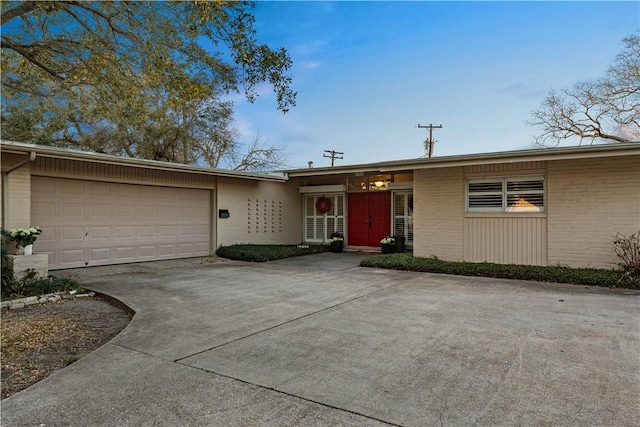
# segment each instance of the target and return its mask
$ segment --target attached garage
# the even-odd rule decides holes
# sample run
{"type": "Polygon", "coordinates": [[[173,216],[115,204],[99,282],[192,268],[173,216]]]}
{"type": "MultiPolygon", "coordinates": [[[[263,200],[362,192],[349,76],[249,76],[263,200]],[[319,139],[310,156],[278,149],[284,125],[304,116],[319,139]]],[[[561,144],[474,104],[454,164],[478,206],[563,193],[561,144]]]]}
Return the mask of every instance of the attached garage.
{"type": "Polygon", "coordinates": [[[31,181],[32,191],[31,217],[34,224],[42,224],[44,234],[38,241],[38,252],[49,254],[50,269],[80,267],[210,255],[211,249],[211,191],[207,190],[101,182],[85,180],[40,177],[34,176],[31,181]]]}
{"type": "Polygon", "coordinates": [[[36,255],[47,254],[48,270],[205,256],[213,255],[220,244],[247,243],[271,243],[290,244],[300,241],[300,210],[295,208],[299,197],[296,186],[286,186],[287,177],[282,174],[269,174],[227,170],[121,157],[53,147],[1,141],[0,149],[1,183],[1,224],[4,229],[21,228],[39,225],[43,231],[33,248],[36,255]]]}

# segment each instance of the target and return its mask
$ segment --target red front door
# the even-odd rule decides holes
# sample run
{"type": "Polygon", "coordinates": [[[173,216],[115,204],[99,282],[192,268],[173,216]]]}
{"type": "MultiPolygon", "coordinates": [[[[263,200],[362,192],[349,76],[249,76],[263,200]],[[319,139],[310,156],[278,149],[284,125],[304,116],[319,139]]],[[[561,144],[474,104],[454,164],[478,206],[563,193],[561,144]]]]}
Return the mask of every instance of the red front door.
{"type": "Polygon", "coordinates": [[[381,246],[380,240],[386,236],[390,235],[390,214],[391,192],[373,192],[369,193],[348,193],[348,244],[354,246],[364,246],[377,247],[381,246]]]}

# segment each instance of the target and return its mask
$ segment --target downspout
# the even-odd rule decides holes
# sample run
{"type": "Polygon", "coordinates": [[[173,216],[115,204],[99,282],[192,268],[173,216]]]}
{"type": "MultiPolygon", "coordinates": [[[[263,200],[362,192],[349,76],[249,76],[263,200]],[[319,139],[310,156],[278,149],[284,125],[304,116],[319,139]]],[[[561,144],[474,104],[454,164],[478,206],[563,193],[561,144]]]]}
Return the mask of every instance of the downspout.
{"type": "Polygon", "coordinates": [[[8,196],[7,192],[8,184],[8,175],[12,172],[28,163],[35,161],[36,157],[36,152],[32,151],[30,154],[29,159],[24,160],[12,166],[7,170],[2,172],[2,183],[1,181],[2,189],[2,223],[1,225],[4,229],[8,221],[8,196]]]}

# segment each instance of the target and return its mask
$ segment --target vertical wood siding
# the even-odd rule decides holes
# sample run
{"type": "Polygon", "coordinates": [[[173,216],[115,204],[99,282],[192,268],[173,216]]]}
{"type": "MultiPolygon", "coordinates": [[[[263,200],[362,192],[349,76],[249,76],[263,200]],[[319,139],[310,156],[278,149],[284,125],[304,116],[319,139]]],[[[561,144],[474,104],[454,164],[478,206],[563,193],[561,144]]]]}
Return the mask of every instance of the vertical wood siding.
{"type": "Polygon", "coordinates": [[[547,219],[543,217],[467,217],[464,222],[464,260],[472,262],[488,262],[506,264],[547,265],[547,219]]]}
{"type": "Polygon", "coordinates": [[[530,162],[519,162],[515,163],[493,164],[473,165],[464,167],[464,173],[493,173],[516,172],[522,172],[534,170],[546,169],[546,161],[532,161],[530,162]]]}
{"type": "Polygon", "coordinates": [[[213,176],[182,172],[151,169],[121,165],[101,164],[75,160],[40,157],[35,160],[32,174],[42,176],[51,176],[114,182],[159,185],[180,187],[203,188],[214,188],[215,178],[213,176]]]}

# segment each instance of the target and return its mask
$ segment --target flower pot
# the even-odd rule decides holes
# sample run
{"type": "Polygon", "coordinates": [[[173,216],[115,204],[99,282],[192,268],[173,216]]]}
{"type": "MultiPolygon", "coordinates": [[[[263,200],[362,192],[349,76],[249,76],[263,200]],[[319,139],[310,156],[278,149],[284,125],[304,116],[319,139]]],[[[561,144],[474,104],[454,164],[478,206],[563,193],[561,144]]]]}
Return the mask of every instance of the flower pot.
{"type": "Polygon", "coordinates": [[[343,250],[343,246],[344,246],[342,242],[331,242],[329,246],[330,251],[334,253],[341,253],[343,250]]]}
{"type": "Polygon", "coordinates": [[[33,254],[33,244],[29,244],[31,245],[26,245],[24,248],[24,255],[28,255],[29,256],[33,254]]]}
{"type": "Polygon", "coordinates": [[[382,254],[390,254],[394,253],[395,248],[395,244],[391,245],[392,244],[382,244],[382,254]]]}

